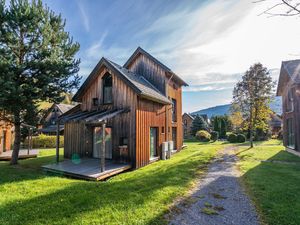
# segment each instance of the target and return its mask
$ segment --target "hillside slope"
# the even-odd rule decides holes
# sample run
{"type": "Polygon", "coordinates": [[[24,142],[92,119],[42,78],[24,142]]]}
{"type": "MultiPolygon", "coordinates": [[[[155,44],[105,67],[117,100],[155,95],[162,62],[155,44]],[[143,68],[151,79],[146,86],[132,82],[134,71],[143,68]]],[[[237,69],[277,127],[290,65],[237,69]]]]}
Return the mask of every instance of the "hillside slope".
{"type": "MultiPolygon", "coordinates": [[[[229,112],[231,104],[227,104],[225,105],[221,105],[204,109],[193,112],[192,115],[196,115],[199,114],[199,115],[203,114],[207,114],[207,115],[210,119],[212,116],[230,114],[230,112],[229,112]]],[[[272,110],[273,111],[277,114],[280,115],[282,114],[282,110],[281,106],[282,102],[281,97],[276,97],[274,101],[272,102],[271,102],[270,106],[272,110]]]]}

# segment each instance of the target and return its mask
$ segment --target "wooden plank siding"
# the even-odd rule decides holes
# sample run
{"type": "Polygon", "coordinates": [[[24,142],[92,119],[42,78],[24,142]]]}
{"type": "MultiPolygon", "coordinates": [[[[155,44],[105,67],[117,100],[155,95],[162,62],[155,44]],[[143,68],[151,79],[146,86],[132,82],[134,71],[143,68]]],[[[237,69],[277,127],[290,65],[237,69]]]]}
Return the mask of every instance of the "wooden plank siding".
{"type": "Polygon", "coordinates": [[[145,99],[138,98],[138,106],[136,112],[136,167],[138,168],[149,164],[150,160],[150,128],[153,127],[158,128],[158,149],[157,156],[161,158],[161,148],[162,144],[165,140],[165,134],[161,132],[163,126],[165,131],[165,106],[145,99]]]}
{"type": "Polygon", "coordinates": [[[295,150],[300,151],[300,131],[299,133],[300,127],[300,119],[299,121],[300,115],[300,101],[298,100],[300,96],[299,97],[300,89],[300,85],[289,82],[283,90],[282,100],[283,112],[282,117],[283,115],[283,140],[284,146],[288,146],[288,137],[287,120],[291,118],[292,120],[293,118],[293,123],[295,138],[295,150]],[[293,110],[289,112],[288,112],[287,108],[288,100],[288,91],[290,90],[292,95],[293,101],[293,110]]]}
{"type": "MultiPolygon", "coordinates": [[[[131,110],[127,113],[121,114],[107,121],[107,127],[112,127],[112,139],[113,159],[118,159],[118,148],[121,138],[128,137],[129,158],[134,159],[135,153],[135,113],[137,102],[137,94],[117,76],[111,71],[104,67],[99,72],[99,74],[84,94],[82,99],[81,110],[86,111],[109,109],[118,109],[127,108],[131,110]],[[102,77],[107,73],[105,72],[111,73],[113,82],[112,87],[113,100],[112,104],[101,105],[97,107],[93,105],[92,98],[98,98],[101,104],[102,97],[102,77]]],[[[93,127],[87,126],[83,123],[77,122],[70,123],[70,122],[65,125],[65,157],[68,158],[72,157],[72,154],[76,153],[82,156],[87,156],[92,157],[93,141],[93,127]]]]}
{"type": "Polygon", "coordinates": [[[12,126],[2,121],[0,121],[1,122],[0,127],[0,154],[4,151],[9,151],[11,148],[13,141],[13,139],[12,126]]]}
{"type": "Polygon", "coordinates": [[[168,90],[168,96],[171,100],[172,98],[176,100],[177,108],[176,117],[175,121],[172,121],[172,106],[170,105],[167,106],[169,110],[168,111],[168,127],[170,127],[170,129],[168,129],[168,140],[172,140],[172,128],[176,128],[177,131],[176,136],[176,142],[177,150],[181,150],[183,143],[183,135],[182,116],[182,88],[174,82],[171,80],[168,85],[169,85],[168,90]]]}
{"type": "Polygon", "coordinates": [[[165,86],[166,82],[165,71],[159,66],[151,60],[144,55],[143,54],[139,54],[132,62],[128,67],[129,70],[134,72],[140,75],[142,75],[156,87],[161,93],[166,94],[166,88],[165,86]]]}

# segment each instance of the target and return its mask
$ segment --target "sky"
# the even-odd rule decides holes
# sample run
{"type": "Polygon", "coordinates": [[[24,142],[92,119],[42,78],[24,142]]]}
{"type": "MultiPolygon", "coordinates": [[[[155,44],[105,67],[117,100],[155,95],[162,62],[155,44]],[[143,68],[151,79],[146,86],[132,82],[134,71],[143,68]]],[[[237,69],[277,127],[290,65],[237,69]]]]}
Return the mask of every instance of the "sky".
{"type": "Polygon", "coordinates": [[[77,55],[81,60],[79,75],[83,77],[82,82],[84,81],[102,56],[106,57],[122,65],[139,45],[174,71],[178,75],[190,85],[183,89],[183,112],[191,112],[208,107],[231,103],[232,91],[236,82],[241,79],[242,74],[254,63],[260,62],[270,70],[274,80],[278,80],[279,69],[282,61],[300,58],[300,17],[270,17],[266,15],[260,15],[264,10],[273,4],[277,0],[272,0],[262,3],[256,3],[252,0],[126,0],[75,0],[71,1],[51,0],[45,0],[44,3],[57,13],[61,13],[62,17],[66,19],[66,29],[74,39],[81,47],[77,55]]]}

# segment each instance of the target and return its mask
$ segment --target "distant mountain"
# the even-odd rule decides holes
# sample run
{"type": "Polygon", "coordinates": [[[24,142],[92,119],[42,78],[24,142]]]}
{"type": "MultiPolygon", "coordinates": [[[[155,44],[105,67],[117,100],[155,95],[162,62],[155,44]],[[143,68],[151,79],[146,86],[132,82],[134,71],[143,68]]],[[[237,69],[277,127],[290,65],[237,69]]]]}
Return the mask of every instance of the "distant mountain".
{"type": "MultiPolygon", "coordinates": [[[[225,105],[221,105],[204,109],[191,113],[193,115],[201,115],[206,114],[210,119],[212,116],[221,115],[225,115],[225,114],[229,115],[230,113],[230,108],[231,104],[227,104],[225,105]]],[[[276,114],[281,115],[282,113],[282,102],[281,97],[276,97],[274,101],[272,102],[271,102],[270,106],[273,112],[274,111],[276,114]]]]}

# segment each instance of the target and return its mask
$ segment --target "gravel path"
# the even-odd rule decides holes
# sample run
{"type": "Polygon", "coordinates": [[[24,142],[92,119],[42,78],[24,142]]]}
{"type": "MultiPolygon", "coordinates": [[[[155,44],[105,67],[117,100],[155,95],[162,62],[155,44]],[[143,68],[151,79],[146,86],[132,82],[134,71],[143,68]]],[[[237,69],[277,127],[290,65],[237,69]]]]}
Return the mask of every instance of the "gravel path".
{"type": "Polygon", "coordinates": [[[191,192],[191,196],[183,200],[179,201],[177,205],[173,207],[172,212],[168,216],[170,220],[169,224],[189,224],[212,225],[259,225],[258,217],[254,207],[244,192],[238,181],[239,173],[235,167],[236,157],[233,153],[235,149],[232,147],[227,147],[219,152],[219,158],[213,161],[210,165],[207,173],[203,179],[199,179],[199,182],[191,192]]]}

